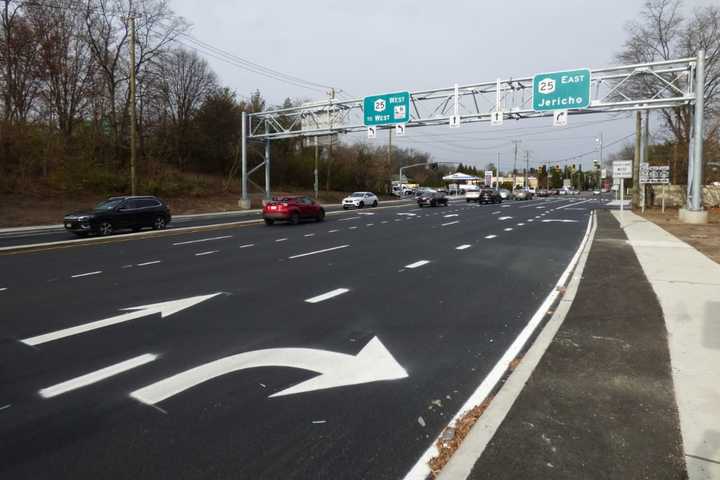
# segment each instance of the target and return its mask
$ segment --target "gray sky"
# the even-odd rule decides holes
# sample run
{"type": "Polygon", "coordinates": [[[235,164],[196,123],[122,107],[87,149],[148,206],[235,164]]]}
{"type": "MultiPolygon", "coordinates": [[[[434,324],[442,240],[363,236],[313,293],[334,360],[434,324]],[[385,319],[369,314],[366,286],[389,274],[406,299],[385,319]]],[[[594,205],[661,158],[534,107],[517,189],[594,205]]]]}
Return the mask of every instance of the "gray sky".
{"type": "MultiPolygon", "coordinates": [[[[354,97],[394,91],[444,87],[510,77],[528,76],[535,73],[583,67],[597,68],[614,64],[613,57],[625,40],[624,25],[639,13],[643,0],[587,0],[443,1],[434,0],[354,2],[322,0],[293,0],[256,2],[232,0],[172,0],[173,9],[192,23],[192,36],[239,56],[287,74],[336,87],[354,97]]],[[[601,131],[606,144],[632,133],[635,124],[628,115],[570,116],[568,127],[587,125],[581,128],[536,128],[553,124],[551,119],[524,120],[493,128],[485,123],[463,125],[459,130],[447,127],[408,129],[408,136],[393,143],[431,152],[437,161],[458,161],[483,167],[501,153],[501,169],[512,168],[513,147],[509,140],[515,137],[522,140],[519,157],[524,158],[524,150],[530,150],[531,164],[555,161],[595,149],[601,131]]],[[[285,98],[319,99],[323,93],[269,79],[206,56],[221,82],[245,97],[258,87],[271,104],[279,104],[285,98]]],[[[686,7],[711,3],[703,0],[686,1],[686,7]]],[[[382,144],[388,140],[384,134],[373,141],[382,144]]],[[[582,157],[586,167],[596,155],[582,157]]],[[[607,149],[611,152],[621,147],[621,143],[607,149]]],[[[359,134],[346,140],[364,139],[359,134]]]]}

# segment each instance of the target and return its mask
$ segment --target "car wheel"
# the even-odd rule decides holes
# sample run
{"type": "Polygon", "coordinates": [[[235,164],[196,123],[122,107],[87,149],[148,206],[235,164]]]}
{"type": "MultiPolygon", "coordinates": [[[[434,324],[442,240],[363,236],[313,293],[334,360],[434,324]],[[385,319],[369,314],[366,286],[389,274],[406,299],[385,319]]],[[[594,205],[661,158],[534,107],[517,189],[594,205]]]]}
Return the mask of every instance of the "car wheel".
{"type": "Polygon", "coordinates": [[[431,200],[430,206],[432,207],[436,207],[437,205],[436,201],[434,199],[432,202],[431,200]]]}
{"type": "Polygon", "coordinates": [[[298,213],[297,212],[293,212],[290,218],[290,223],[294,225],[295,225],[299,224],[300,220],[300,217],[298,213]]]}
{"type": "Polygon", "coordinates": [[[378,203],[376,199],[375,201],[373,201],[372,207],[377,207],[378,205],[378,203]]]}
{"type": "Polygon", "coordinates": [[[264,221],[266,225],[270,226],[274,224],[274,220],[269,218],[265,218],[264,221]]]}
{"type": "Polygon", "coordinates": [[[358,206],[358,208],[364,208],[365,204],[364,206],[364,202],[360,202],[358,206]]]}
{"type": "Polygon", "coordinates": [[[466,203],[470,203],[471,201],[471,199],[466,199],[466,203]]]}
{"type": "Polygon", "coordinates": [[[348,210],[349,207],[344,205],[343,206],[342,208],[345,210],[348,210]]]}
{"type": "Polygon", "coordinates": [[[316,218],[317,223],[318,222],[322,222],[325,218],[325,213],[324,209],[321,209],[316,218]]]}
{"type": "Polygon", "coordinates": [[[112,224],[109,222],[105,221],[105,222],[100,223],[98,227],[98,233],[102,236],[112,235],[113,229],[112,224]]]}
{"type": "Polygon", "coordinates": [[[154,221],[153,222],[153,230],[164,230],[166,227],[166,222],[167,224],[165,217],[159,216],[161,217],[156,217],[154,221]]]}
{"type": "Polygon", "coordinates": [[[418,207],[421,208],[423,208],[423,204],[422,203],[418,203],[418,207]]]}

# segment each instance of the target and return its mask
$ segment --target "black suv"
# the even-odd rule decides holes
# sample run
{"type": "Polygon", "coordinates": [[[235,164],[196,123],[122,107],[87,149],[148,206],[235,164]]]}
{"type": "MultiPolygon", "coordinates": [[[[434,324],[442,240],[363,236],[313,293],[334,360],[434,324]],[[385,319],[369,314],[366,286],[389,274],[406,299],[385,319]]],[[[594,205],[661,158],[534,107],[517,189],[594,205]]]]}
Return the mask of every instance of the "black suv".
{"type": "Polygon", "coordinates": [[[448,199],[446,198],[444,193],[433,191],[424,191],[421,195],[417,197],[418,206],[422,208],[423,206],[428,205],[432,207],[441,205],[448,206],[448,199]]]}
{"type": "Polygon", "coordinates": [[[64,226],[66,230],[80,236],[84,236],[93,233],[104,236],[109,235],[118,230],[127,229],[138,231],[145,227],[156,229],[164,229],[171,220],[171,215],[167,206],[159,199],[153,196],[130,196],[126,197],[112,197],[100,203],[92,210],[70,213],[64,217],[64,226]]]}

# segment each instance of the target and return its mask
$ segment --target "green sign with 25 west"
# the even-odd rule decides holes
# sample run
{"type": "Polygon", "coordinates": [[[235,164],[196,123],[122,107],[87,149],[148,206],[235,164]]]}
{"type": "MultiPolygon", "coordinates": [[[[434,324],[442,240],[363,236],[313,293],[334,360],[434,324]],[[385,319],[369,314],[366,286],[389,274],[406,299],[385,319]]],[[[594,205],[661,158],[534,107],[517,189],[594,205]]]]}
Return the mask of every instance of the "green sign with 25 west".
{"type": "Polygon", "coordinates": [[[535,74],[533,78],[533,110],[538,111],[545,111],[587,108],[590,104],[590,97],[591,73],[589,69],[579,69],[576,70],[535,74]]]}

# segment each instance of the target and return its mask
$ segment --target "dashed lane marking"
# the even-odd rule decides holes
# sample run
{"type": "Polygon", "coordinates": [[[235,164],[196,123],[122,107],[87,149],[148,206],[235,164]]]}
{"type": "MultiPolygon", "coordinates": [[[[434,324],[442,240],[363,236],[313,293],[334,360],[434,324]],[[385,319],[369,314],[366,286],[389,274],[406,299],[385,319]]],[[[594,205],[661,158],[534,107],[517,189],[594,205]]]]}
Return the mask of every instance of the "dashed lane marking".
{"type": "Polygon", "coordinates": [[[421,260],[405,266],[404,268],[413,269],[423,266],[429,263],[429,261],[427,260],[421,260]]]}
{"type": "Polygon", "coordinates": [[[79,278],[84,277],[97,275],[103,273],[102,271],[93,271],[95,272],[91,272],[80,274],[72,275],[71,278],[79,278]]]}
{"type": "Polygon", "coordinates": [[[214,254],[219,252],[219,250],[211,250],[213,251],[209,251],[197,253],[196,252],[195,256],[204,256],[214,254]]]}
{"type": "Polygon", "coordinates": [[[497,237],[496,235],[488,235],[483,238],[487,239],[493,239],[497,237]]]}
{"type": "Polygon", "coordinates": [[[463,244],[465,245],[461,245],[457,247],[456,246],[456,250],[463,250],[467,249],[471,247],[471,245],[467,244],[463,244]]]}
{"type": "Polygon", "coordinates": [[[317,254],[324,253],[341,249],[347,248],[351,245],[347,244],[346,245],[342,245],[334,247],[324,249],[296,255],[288,257],[290,258],[288,259],[294,259],[308,256],[317,254]]]}
{"type": "Polygon", "coordinates": [[[459,221],[451,221],[453,222],[444,223],[440,225],[444,227],[446,226],[455,225],[453,224],[458,224],[461,222],[459,221]]]}
{"type": "Polygon", "coordinates": [[[153,260],[155,261],[150,261],[142,263],[137,264],[137,266],[141,267],[142,266],[147,266],[161,263],[161,260],[153,260]]]}
{"type": "Polygon", "coordinates": [[[228,236],[223,236],[207,238],[189,241],[179,242],[174,243],[171,245],[175,246],[191,244],[200,243],[225,239],[232,238],[232,235],[226,235],[228,236]]]}
{"type": "Polygon", "coordinates": [[[329,299],[333,298],[348,292],[350,290],[346,288],[339,288],[325,293],[305,300],[306,303],[310,303],[312,304],[322,302],[329,299]]]}

